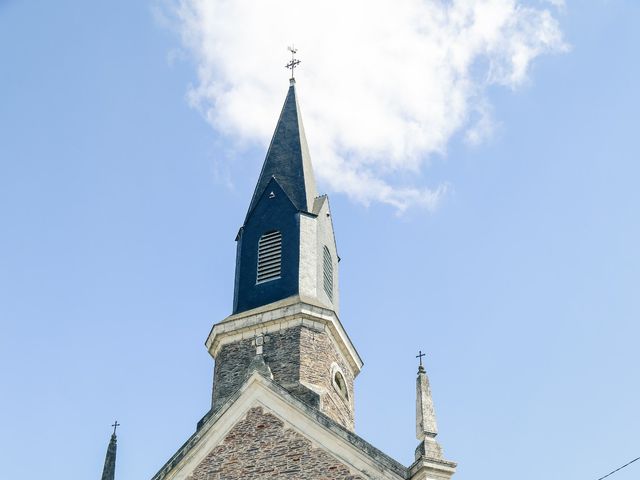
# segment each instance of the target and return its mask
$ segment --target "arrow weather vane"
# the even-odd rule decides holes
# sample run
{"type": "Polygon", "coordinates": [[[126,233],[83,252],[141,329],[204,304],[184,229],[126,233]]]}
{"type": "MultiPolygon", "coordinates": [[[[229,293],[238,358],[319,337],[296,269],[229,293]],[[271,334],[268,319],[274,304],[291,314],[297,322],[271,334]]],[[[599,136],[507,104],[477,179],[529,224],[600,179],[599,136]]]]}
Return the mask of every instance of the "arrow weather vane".
{"type": "Polygon", "coordinates": [[[291,61],[286,64],[286,68],[291,70],[291,79],[294,79],[294,69],[302,62],[294,57],[297,52],[297,49],[293,46],[291,46],[287,48],[291,53],[291,61]]]}

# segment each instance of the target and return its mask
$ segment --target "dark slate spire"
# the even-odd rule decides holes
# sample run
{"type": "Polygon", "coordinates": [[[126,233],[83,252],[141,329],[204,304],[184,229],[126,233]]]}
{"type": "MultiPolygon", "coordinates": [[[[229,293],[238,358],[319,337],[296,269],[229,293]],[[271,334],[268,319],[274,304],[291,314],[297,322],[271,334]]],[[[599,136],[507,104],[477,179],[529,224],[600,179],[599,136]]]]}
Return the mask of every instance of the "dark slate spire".
{"type": "Polygon", "coordinates": [[[116,429],[119,424],[116,421],[113,426],[114,426],[114,431],[111,437],[108,447],[106,455],[105,462],[102,475],[101,480],[114,480],[115,476],[116,453],[117,447],[117,442],[116,429]]]}
{"type": "Polygon", "coordinates": [[[292,80],[245,219],[236,238],[237,246],[233,314],[261,307],[296,295],[311,299],[336,311],[338,306],[337,271],[337,256],[327,197],[317,197],[315,182],[296,92],[295,80],[292,80]]]}
{"type": "Polygon", "coordinates": [[[250,215],[270,180],[274,177],[298,210],[302,211],[311,212],[317,192],[306,139],[296,95],[295,80],[291,78],[289,90],[265,159],[260,176],[249,207],[247,218],[250,215]]]}

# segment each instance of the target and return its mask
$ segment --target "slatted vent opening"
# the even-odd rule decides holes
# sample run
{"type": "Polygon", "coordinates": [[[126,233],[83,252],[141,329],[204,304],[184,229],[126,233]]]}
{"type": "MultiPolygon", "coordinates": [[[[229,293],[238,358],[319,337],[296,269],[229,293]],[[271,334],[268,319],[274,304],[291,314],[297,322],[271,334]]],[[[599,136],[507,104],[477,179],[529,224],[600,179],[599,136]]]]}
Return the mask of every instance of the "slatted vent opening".
{"type": "Polygon", "coordinates": [[[324,245],[323,254],[323,282],[324,290],[329,298],[333,301],[333,267],[331,255],[327,247],[324,245]]]}
{"type": "Polygon", "coordinates": [[[272,231],[261,236],[258,243],[258,255],[257,278],[257,283],[263,282],[280,278],[281,274],[282,242],[282,234],[278,231],[272,231]]]}

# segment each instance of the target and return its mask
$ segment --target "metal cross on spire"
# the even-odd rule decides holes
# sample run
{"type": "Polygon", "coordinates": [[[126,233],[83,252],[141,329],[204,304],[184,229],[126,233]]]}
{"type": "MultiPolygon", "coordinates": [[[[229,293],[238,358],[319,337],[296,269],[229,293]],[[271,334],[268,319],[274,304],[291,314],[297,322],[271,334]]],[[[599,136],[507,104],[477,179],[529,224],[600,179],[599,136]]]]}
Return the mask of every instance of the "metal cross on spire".
{"type": "Polygon", "coordinates": [[[419,358],[420,365],[422,368],[423,364],[422,357],[424,357],[427,355],[423,353],[419,349],[419,354],[415,357],[418,358],[419,358]]]}
{"type": "Polygon", "coordinates": [[[114,429],[113,433],[115,436],[116,432],[117,427],[121,425],[121,423],[120,425],[117,421],[117,419],[114,424],[110,425],[115,428],[114,429]]]}
{"type": "Polygon", "coordinates": [[[302,62],[294,57],[297,52],[297,49],[293,46],[291,46],[287,48],[291,53],[291,61],[286,64],[286,68],[291,70],[291,78],[293,81],[294,77],[294,69],[302,62]]]}

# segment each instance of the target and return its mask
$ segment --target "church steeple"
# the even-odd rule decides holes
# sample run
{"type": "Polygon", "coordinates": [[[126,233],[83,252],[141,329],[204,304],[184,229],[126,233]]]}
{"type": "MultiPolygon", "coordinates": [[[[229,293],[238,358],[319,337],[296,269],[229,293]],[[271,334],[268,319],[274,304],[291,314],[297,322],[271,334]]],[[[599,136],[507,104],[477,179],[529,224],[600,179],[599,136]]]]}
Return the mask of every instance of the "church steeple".
{"type": "Polygon", "coordinates": [[[247,214],[248,219],[271,179],[275,179],[294,205],[300,211],[311,212],[317,191],[306,138],[296,94],[295,81],[292,77],[288,92],[269,147],[247,214]]]}
{"type": "Polygon", "coordinates": [[[349,430],[354,428],[354,401],[353,382],[363,364],[338,318],[339,304],[338,257],[329,202],[326,195],[318,197],[298,102],[295,81],[292,78],[245,220],[236,237],[237,244],[233,315],[213,327],[206,343],[210,353],[216,359],[212,405],[214,411],[220,409],[240,387],[248,374],[257,371],[309,405],[329,416],[349,430]]]}
{"type": "Polygon", "coordinates": [[[114,480],[115,476],[116,455],[117,447],[117,441],[116,430],[119,425],[117,421],[112,425],[115,428],[111,436],[106,455],[101,480],[114,480]]]}
{"type": "Polygon", "coordinates": [[[310,156],[298,103],[295,80],[292,78],[244,223],[238,232],[233,314],[243,312],[294,296],[305,297],[310,301],[338,311],[338,260],[327,196],[318,197],[310,156]]]}
{"type": "MultiPolygon", "coordinates": [[[[316,196],[316,188],[298,102],[293,70],[299,63],[291,46],[291,83],[246,216],[236,238],[237,246],[233,313],[213,326],[204,344],[215,361],[211,409],[198,423],[196,431],[156,474],[152,480],[223,478],[230,480],[268,478],[341,479],[345,478],[399,480],[450,480],[457,465],[445,459],[436,440],[437,430],[431,393],[421,354],[417,380],[416,432],[419,443],[413,464],[406,467],[372,446],[355,433],[355,380],[364,364],[339,318],[338,257],[328,196],[316,196]]],[[[115,431],[107,456],[103,480],[112,480],[115,463],[115,431]]]]}

